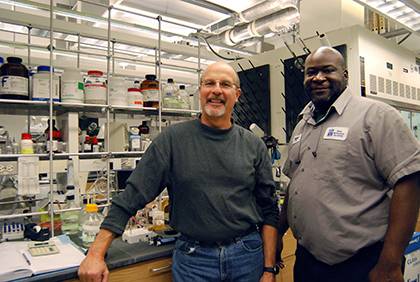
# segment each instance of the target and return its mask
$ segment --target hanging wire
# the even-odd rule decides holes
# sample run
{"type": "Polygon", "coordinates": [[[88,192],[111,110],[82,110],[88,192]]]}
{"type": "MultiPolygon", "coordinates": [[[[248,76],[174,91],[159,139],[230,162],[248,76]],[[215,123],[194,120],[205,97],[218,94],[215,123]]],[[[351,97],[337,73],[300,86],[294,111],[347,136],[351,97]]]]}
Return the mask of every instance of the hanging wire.
{"type": "Polygon", "coordinates": [[[222,59],[227,60],[234,61],[244,59],[243,57],[238,57],[232,58],[226,57],[222,55],[221,55],[215,51],[205,37],[198,35],[197,34],[197,38],[201,39],[205,42],[208,47],[212,52],[214,54],[218,57],[222,59]]]}

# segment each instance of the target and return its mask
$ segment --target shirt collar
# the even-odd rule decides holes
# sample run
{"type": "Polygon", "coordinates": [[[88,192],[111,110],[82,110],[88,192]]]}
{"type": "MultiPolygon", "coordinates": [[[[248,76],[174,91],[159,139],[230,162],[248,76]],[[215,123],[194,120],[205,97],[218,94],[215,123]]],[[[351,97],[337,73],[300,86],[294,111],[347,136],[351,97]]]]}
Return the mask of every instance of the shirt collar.
{"type": "MultiPolygon", "coordinates": [[[[343,92],[337,99],[330,107],[327,112],[327,116],[332,109],[334,109],[340,116],[344,112],[345,108],[350,100],[351,98],[351,93],[347,86],[346,88],[343,92]]],[[[315,110],[315,107],[312,101],[310,101],[299,114],[298,117],[302,117],[306,120],[312,119],[314,110],[315,110]]]]}

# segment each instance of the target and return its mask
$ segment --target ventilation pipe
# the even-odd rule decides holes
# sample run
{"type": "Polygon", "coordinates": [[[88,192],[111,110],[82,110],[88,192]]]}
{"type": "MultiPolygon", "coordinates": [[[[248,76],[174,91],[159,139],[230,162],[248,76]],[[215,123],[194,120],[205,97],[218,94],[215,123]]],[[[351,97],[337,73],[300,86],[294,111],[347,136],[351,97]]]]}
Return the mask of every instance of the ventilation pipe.
{"type": "Polygon", "coordinates": [[[300,16],[297,7],[289,7],[265,16],[246,24],[238,25],[215,36],[208,38],[209,41],[216,42],[222,42],[230,46],[234,46],[243,41],[253,37],[261,37],[269,33],[284,33],[290,30],[293,26],[299,22],[300,16]]]}
{"type": "Polygon", "coordinates": [[[266,0],[239,13],[238,12],[238,17],[241,22],[249,23],[250,22],[257,19],[262,18],[271,14],[273,14],[279,11],[287,8],[292,7],[297,9],[298,0],[266,0]]]}

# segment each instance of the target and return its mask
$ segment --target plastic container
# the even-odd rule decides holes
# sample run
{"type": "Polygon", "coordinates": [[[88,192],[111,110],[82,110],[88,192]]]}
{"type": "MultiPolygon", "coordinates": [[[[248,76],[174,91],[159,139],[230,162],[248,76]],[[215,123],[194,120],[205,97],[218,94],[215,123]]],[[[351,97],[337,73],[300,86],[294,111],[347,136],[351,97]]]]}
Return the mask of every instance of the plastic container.
{"type": "Polygon", "coordinates": [[[84,87],[85,95],[85,103],[94,104],[106,104],[106,87],[107,89],[106,80],[104,76],[103,78],[103,72],[101,71],[93,70],[89,70],[88,75],[85,81],[84,87]]]}
{"type": "Polygon", "coordinates": [[[33,143],[31,134],[27,133],[22,133],[21,138],[21,142],[20,146],[21,148],[21,154],[34,154],[33,143]]]}
{"type": "Polygon", "coordinates": [[[163,92],[163,97],[171,97],[175,96],[175,94],[177,90],[177,88],[172,78],[168,78],[167,83],[164,87],[163,92]]]}
{"type": "Polygon", "coordinates": [[[151,107],[158,108],[159,106],[159,83],[156,79],[156,76],[152,74],[147,74],[145,77],[146,79],[142,81],[140,88],[143,95],[144,102],[143,103],[144,107],[151,107]]]}
{"type": "MultiPolygon", "coordinates": [[[[73,211],[68,211],[61,214],[62,227],[61,228],[63,233],[70,235],[79,233],[80,210],[71,210],[73,211]]],[[[74,194],[70,194],[66,196],[67,206],[66,204],[66,209],[74,208],[78,208],[78,207],[75,201],[75,196],[74,194]]]]}
{"type": "Polygon", "coordinates": [[[180,85],[177,94],[179,100],[179,104],[181,109],[190,109],[190,100],[188,92],[185,89],[185,85],[180,85]]]}
{"type": "Polygon", "coordinates": [[[127,91],[127,98],[128,106],[144,107],[143,106],[143,95],[139,88],[129,88],[127,91]]]}
{"type": "MultiPolygon", "coordinates": [[[[32,77],[32,100],[45,101],[50,99],[50,66],[37,66],[37,72],[32,77]]],[[[53,68],[53,88],[52,97],[54,101],[60,101],[59,92],[59,80],[58,76],[54,72],[53,68]]]]}
{"type": "Polygon", "coordinates": [[[111,105],[126,106],[128,105],[127,96],[127,86],[126,82],[124,78],[118,77],[111,77],[108,85],[109,87],[110,103],[111,105]]]}
{"type": "Polygon", "coordinates": [[[85,208],[85,212],[82,217],[81,219],[82,241],[82,245],[85,247],[89,247],[95,239],[96,235],[99,231],[100,230],[100,226],[104,218],[102,214],[98,213],[98,206],[95,204],[87,204],[85,208]]]}
{"type": "Polygon", "coordinates": [[[61,101],[69,103],[84,103],[84,88],[83,77],[79,69],[64,69],[64,72],[61,78],[61,101]]]}
{"type": "Polygon", "coordinates": [[[15,99],[28,100],[29,98],[28,85],[29,87],[29,75],[28,70],[22,63],[22,59],[17,57],[7,57],[7,63],[2,65],[0,68],[0,99],[15,99]]]}

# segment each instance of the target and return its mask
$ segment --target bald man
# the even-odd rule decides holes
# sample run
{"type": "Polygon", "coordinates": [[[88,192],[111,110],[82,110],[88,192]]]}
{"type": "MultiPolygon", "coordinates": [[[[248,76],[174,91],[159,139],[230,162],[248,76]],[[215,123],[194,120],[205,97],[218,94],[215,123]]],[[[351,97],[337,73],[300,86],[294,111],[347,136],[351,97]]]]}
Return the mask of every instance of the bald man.
{"type": "Polygon", "coordinates": [[[288,158],[284,165],[284,172],[291,179],[287,192],[286,203],[280,216],[279,235],[280,250],[282,246],[281,238],[289,226],[298,242],[294,272],[294,282],[323,282],[336,281],[345,282],[384,281],[403,282],[401,267],[403,252],[414,230],[419,208],[420,194],[419,182],[420,160],[420,145],[396,110],[386,104],[351,94],[347,87],[348,75],[342,55],[334,49],[327,47],[322,47],[308,56],[305,62],[304,90],[312,99],[300,114],[301,119],[295,128],[289,143],[288,158]]]}
{"type": "Polygon", "coordinates": [[[275,254],[279,214],[274,195],[275,188],[272,176],[270,160],[264,142],[249,131],[232,123],[232,110],[241,93],[239,79],[235,71],[228,64],[219,62],[211,65],[203,72],[200,84],[200,100],[202,112],[198,119],[174,125],[166,129],[155,139],[142,158],[136,169],[128,179],[125,191],[113,199],[112,207],[86,257],[79,269],[79,276],[82,281],[107,281],[109,273],[104,258],[105,253],[114,238],[122,234],[129,218],[155,198],[167,187],[170,200],[170,225],[181,234],[176,243],[173,258],[172,272],[174,281],[275,281],[275,275],[278,269],[275,265],[275,254]]]}

